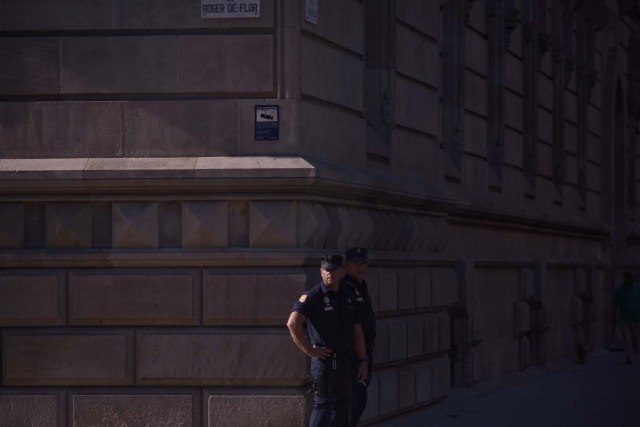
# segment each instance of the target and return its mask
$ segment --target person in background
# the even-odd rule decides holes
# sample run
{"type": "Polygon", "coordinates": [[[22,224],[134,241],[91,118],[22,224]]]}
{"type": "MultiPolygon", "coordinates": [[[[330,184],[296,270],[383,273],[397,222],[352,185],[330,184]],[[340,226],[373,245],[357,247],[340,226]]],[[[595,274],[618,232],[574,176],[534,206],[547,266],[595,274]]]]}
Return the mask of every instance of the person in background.
{"type": "Polygon", "coordinates": [[[636,276],[634,272],[630,271],[626,271],[623,276],[624,282],[615,290],[614,297],[615,314],[618,325],[622,333],[624,347],[627,358],[627,364],[633,364],[638,347],[638,341],[640,334],[640,287],[636,282],[636,276]]]}
{"type": "Polygon", "coordinates": [[[311,370],[314,392],[314,404],[309,423],[309,427],[348,427],[350,423],[350,404],[353,378],[352,361],[354,357],[361,361],[357,369],[357,380],[363,383],[367,378],[366,350],[364,336],[354,301],[345,284],[341,282],[344,269],[342,256],[336,255],[327,255],[322,258],[320,268],[321,282],[301,295],[294,305],[287,323],[292,339],[301,351],[311,358],[311,370]],[[305,338],[303,325],[307,324],[308,340],[305,338]]]}
{"type": "MultiPolygon", "coordinates": [[[[365,276],[368,266],[368,252],[366,248],[360,247],[355,247],[346,250],[346,264],[347,274],[343,280],[352,294],[355,301],[356,307],[360,315],[367,353],[367,362],[369,375],[366,381],[360,381],[356,378],[354,385],[351,409],[352,415],[352,426],[356,426],[367,404],[367,392],[371,379],[376,332],[375,315],[365,276]]],[[[355,366],[359,366],[359,361],[355,360],[355,366]]]]}

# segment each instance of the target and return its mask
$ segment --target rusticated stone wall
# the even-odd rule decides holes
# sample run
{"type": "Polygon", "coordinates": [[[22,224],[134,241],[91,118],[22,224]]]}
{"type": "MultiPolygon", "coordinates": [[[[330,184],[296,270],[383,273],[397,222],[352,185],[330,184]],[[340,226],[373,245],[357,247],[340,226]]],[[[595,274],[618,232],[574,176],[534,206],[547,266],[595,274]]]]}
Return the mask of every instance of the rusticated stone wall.
{"type": "Polygon", "coordinates": [[[0,0],[0,421],[0,425],[83,425],[97,424],[225,426],[269,424],[281,426],[304,426],[309,410],[307,359],[293,346],[284,325],[291,306],[302,291],[318,281],[318,257],[358,244],[371,248],[370,283],[379,323],[375,370],[364,420],[368,424],[446,399],[451,389],[494,379],[562,358],[576,359],[611,340],[611,294],[624,269],[639,269],[638,83],[640,7],[636,1],[452,0],[351,0],[319,2],[318,24],[306,21],[303,0],[261,0],[260,18],[200,19],[201,0],[149,0],[47,1],[0,0]],[[280,116],[279,141],[254,140],[255,105],[278,105],[280,116]]]}
{"type": "Polygon", "coordinates": [[[78,170],[55,171],[57,160],[1,160],[5,200],[0,206],[0,240],[2,269],[0,283],[0,320],[3,370],[0,397],[11,420],[28,421],[27,417],[40,417],[38,422],[78,425],[109,422],[148,423],[163,425],[249,425],[260,419],[275,425],[303,426],[308,415],[308,361],[293,344],[284,325],[293,302],[308,287],[319,281],[318,260],[324,252],[339,250],[359,242],[371,248],[370,287],[379,321],[375,372],[366,419],[374,420],[441,400],[450,392],[450,323],[447,308],[458,299],[457,260],[444,253],[450,236],[444,216],[405,204],[395,206],[384,192],[359,193],[360,183],[336,186],[331,179],[337,171],[325,171],[299,159],[254,158],[229,168],[230,162],[203,159],[164,170],[152,169],[145,159],[82,163],[78,170]],[[266,194],[254,189],[269,187],[274,182],[281,186],[266,194]],[[38,408],[35,416],[22,413],[29,404],[38,408]],[[245,176],[253,177],[251,186],[246,186],[245,176]]]}

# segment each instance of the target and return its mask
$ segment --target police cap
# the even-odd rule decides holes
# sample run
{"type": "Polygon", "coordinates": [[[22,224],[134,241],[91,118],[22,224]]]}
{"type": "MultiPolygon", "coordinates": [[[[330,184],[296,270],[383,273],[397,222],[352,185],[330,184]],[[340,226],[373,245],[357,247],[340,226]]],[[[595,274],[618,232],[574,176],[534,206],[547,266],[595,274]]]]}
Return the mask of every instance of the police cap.
{"type": "Polygon", "coordinates": [[[366,248],[362,247],[356,247],[346,250],[346,260],[354,262],[367,262],[368,258],[367,257],[368,252],[366,248]]]}
{"type": "Polygon", "coordinates": [[[327,270],[333,270],[342,267],[343,263],[343,257],[339,255],[333,254],[328,254],[321,258],[321,268],[327,270]]]}

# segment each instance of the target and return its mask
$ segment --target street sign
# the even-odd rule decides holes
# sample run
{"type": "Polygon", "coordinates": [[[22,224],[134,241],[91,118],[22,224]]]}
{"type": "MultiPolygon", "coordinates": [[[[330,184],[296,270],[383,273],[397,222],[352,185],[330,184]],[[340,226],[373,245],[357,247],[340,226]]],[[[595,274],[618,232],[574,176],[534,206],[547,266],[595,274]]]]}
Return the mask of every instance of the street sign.
{"type": "Polygon", "coordinates": [[[279,140],[279,105],[255,105],[255,140],[279,140]]]}
{"type": "Polygon", "coordinates": [[[205,19],[228,18],[253,18],[260,17],[260,0],[201,0],[201,17],[205,19]]]}

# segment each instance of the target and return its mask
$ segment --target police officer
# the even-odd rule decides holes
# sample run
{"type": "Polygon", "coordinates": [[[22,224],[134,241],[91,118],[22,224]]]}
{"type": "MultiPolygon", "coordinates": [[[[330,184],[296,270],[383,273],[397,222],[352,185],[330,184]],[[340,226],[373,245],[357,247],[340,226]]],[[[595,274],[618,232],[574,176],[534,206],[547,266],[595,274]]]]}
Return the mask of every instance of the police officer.
{"type": "Polygon", "coordinates": [[[368,265],[368,252],[366,248],[360,247],[351,248],[346,251],[346,265],[347,273],[343,281],[348,287],[356,304],[356,308],[359,313],[365,340],[365,344],[367,352],[368,378],[364,381],[355,380],[352,399],[352,427],[356,425],[366,406],[367,402],[367,389],[370,383],[373,361],[373,353],[376,334],[375,323],[375,314],[373,310],[371,298],[368,290],[368,286],[364,278],[368,265]]]}
{"type": "Polygon", "coordinates": [[[302,294],[294,305],[287,323],[292,339],[301,350],[311,358],[311,373],[314,385],[314,405],[309,424],[312,427],[327,426],[346,427],[350,426],[350,400],[352,389],[353,376],[352,363],[354,356],[361,362],[357,368],[356,375],[359,381],[365,381],[367,377],[366,351],[363,333],[353,299],[341,280],[343,275],[343,257],[336,255],[327,255],[321,259],[320,273],[322,280],[319,284],[302,294]],[[306,321],[309,340],[305,339],[303,326],[306,321]]]}

